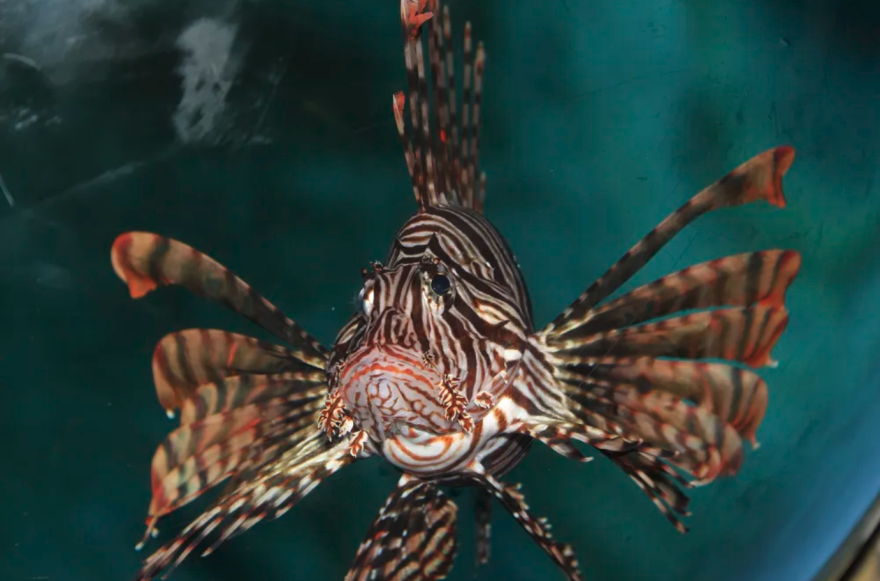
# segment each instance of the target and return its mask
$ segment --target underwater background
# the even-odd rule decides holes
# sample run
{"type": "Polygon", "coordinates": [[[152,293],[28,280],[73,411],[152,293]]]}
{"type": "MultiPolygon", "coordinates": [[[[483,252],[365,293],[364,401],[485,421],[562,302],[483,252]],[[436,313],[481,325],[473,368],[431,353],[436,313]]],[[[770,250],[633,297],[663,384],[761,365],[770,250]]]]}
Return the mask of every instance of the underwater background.
{"type": "MultiPolygon", "coordinates": [[[[135,302],[110,268],[110,244],[123,231],[147,229],[186,242],[226,264],[327,345],[351,312],[363,265],[383,258],[397,229],[416,209],[391,111],[391,95],[406,86],[397,0],[2,0],[0,4],[0,179],[7,202],[0,198],[0,390],[0,437],[6,454],[0,468],[0,580],[130,579],[144,555],[135,552],[149,501],[149,464],[156,446],[173,427],[156,400],[149,360],[156,342],[168,332],[193,327],[220,328],[262,336],[257,328],[215,305],[172,287],[135,302]]],[[[538,445],[506,481],[521,481],[534,513],[550,518],[556,538],[574,545],[586,578],[599,581],[811,580],[880,491],[880,299],[880,117],[880,20],[873,0],[516,0],[449,1],[457,47],[466,18],[488,48],[480,162],[488,173],[487,216],[508,239],[526,274],[538,325],[550,320],[668,212],[742,162],[775,145],[792,144],[798,155],[784,182],[786,209],[759,204],[712,213],[687,229],[626,286],[626,290],[684,266],[729,254],[778,247],[801,251],[804,267],[788,294],[791,321],[774,354],[780,366],[762,372],[770,388],[770,406],[740,475],[694,490],[689,535],[678,535],[631,480],[602,457],[582,466],[538,445]]],[[[260,524],[204,560],[195,556],[173,573],[172,581],[341,579],[397,475],[379,459],[355,464],[320,486],[284,518],[260,524]]],[[[459,554],[449,580],[561,580],[555,566],[499,506],[493,517],[492,561],[485,567],[474,566],[471,491],[460,491],[459,554]]],[[[159,545],[207,503],[203,500],[161,520],[159,545]]]]}

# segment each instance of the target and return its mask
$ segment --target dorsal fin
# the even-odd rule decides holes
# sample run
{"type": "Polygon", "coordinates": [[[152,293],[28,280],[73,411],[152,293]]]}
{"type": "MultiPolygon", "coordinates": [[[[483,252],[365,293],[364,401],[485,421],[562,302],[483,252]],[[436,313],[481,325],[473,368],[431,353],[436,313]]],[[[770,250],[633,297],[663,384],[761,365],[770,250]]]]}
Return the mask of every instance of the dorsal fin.
{"type": "Polygon", "coordinates": [[[442,7],[442,27],[436,18],[440,0],[401,0],[401,19],[409,96],[411,132],[405,119],[406,95],[401,91],[393,96],[392,106],[415,196],[422,212],[429,206],[458,205],[482,212],[485,198],[485,174],[479,172],[478,160],[480,116],[485,58],[483,43],[478,43],[475,57],[472,49],[471,24],[466,22],[464,30],[464,77],[462,89],[461,122],[459,127],[449,9],[442,7]],[[424,36],[427,36],[431,86],[434,106],[430,106],[428,91],[428,73],[424,57],[424,36]],[[430,2],[431,12],[425,12],[426,5],[430,2]]]}

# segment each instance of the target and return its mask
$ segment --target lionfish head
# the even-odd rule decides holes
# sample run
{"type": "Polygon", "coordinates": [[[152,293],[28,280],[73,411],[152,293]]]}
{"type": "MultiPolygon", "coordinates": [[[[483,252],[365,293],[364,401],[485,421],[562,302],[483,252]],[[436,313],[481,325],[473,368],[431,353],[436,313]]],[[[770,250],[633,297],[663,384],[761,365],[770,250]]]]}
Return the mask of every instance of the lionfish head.
{"type": "Polygon", "coordinates": [[[473,268],[449,262],[427,253],[418,260],[388,268],[375,263],[372,272],[365,274],[365,282],[357,300],[358,314],[340,335],[328,369],[332,383],[357,427],[380,441],[396,434],[412,435],[416,433],[443,434],[455,431],[470,431],[475,423],[490,410],[513,376],[511,372],[521,360],[526,332],[522,324],[509,315],[512,309],[491,292],[493,284],[473,268]]]}

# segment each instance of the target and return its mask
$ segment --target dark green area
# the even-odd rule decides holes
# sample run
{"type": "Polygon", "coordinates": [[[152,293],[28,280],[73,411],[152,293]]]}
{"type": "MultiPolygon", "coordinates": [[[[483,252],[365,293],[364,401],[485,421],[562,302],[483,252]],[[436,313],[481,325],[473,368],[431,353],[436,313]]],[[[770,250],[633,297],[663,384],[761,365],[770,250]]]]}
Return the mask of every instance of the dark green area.
{"type": "MultiPolygon", "coordinates": [[[[707,216],[676,239],[629,286],[718,255],[775,247],[794,248],[805,255],[802,272],[790,293],[791,324],[775,352],[780,368],[765,372],[772,393],[757,452],[749,454],[739,476],[695,491],[690,535],[678,536],[632,482],[603,459],[579,466],[539,446],[509,478],[521,480],[533,511],[549,517],[557,537],[574,544],[588,580],[809,580],[877,494],[880,324],[880,192],[876,183],[880,142],[880,40],[872,2],[699,0],[516,1],[451,2],[457,35],[467,17],[488,49],[482,161],[489,175],[487,215],[509,239],[528,279],[539,325],[554,316],[651,227],[695,192],[758,152],[783,142],[796,146],[798,156],[785,182],[787,209],[756,205],[707,216]]],[[[182,145],[171,122],[182,94],[174,38],[205,9],[197,3],[139,2],[124,24],[93,15],[89,29],[108,46],[143,46],[119,59],[55,63],[38,73],[19,63],[1,62],[0,111],[37,110],[43,121],[16,130],[16,118],[4,117],[0,130],[0,171],[17,204],[0,210],[0,390],[0,439],[9,455],[0,471],[0,496],[5,502],[0,533],[0,580],[130,579],[140,563],[134,550],[149,500],[149,463],[155,447],[173,426],[155,400],[149,361],[154,345],[165,333],[194,326],[256,333],[248,323],[173,288],[133,302],[109,265],[114,236],[128,230],[154,231],[190,243],[233,269],[328,345],[350,312],[363,265],[384,256],[395,230],[416,209],[391,114],[391,94],[406,87],[396,1],[235,2],[226,19],[239,24],[235,50],[244,60],[227,100],[234,114],[214,147],[182,145]]],[[[278,522],[261,524],[207,559],[191,558],[172,580],[343,579],[359,542],[397,477],[376,459],[343,471],[278,522]]],[[[561,578],[552,564],[499,507],[494,518],[493,561],[479,570],[473,564],[470,492],[461,497],[460,553],[451,579],[525,581],[561,578]]],[[[184,526],[203,502],[161,522],[162,539],[184,526]]],[[[0,50],[19,53],[24,35],[6,35],[0,50]]]]}

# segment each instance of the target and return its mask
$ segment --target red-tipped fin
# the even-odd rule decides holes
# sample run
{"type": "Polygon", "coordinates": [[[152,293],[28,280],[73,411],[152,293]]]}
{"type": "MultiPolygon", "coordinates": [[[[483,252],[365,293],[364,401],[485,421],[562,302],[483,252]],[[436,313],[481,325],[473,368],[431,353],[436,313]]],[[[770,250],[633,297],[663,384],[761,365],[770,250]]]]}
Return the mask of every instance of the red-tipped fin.
{"type": "Polygon", "coordinates": [[[141,254],[135,249],[140,247],[143,240],[142,236],[152,236],[148,234],[128,232],[117,237],[112,247],[111,254],[111,261],[117,276],[127,284],[132,298],[139,299],[158,287],[158,282],[141,272],[137,265],[132,260],[141,254]]]}
{"type": "Polygon", "coordinates": [[[794,161],[795,151],[791,146],[781,146],[766,151],[750,159],[732,171],[720,181],[720,185],[737,184],[732,188],[724,188],[734,196],[728,203],[735,205],[763,200],[779,208],[786,207],[786,201],[782,187],[782,179],[794,161]]]}

